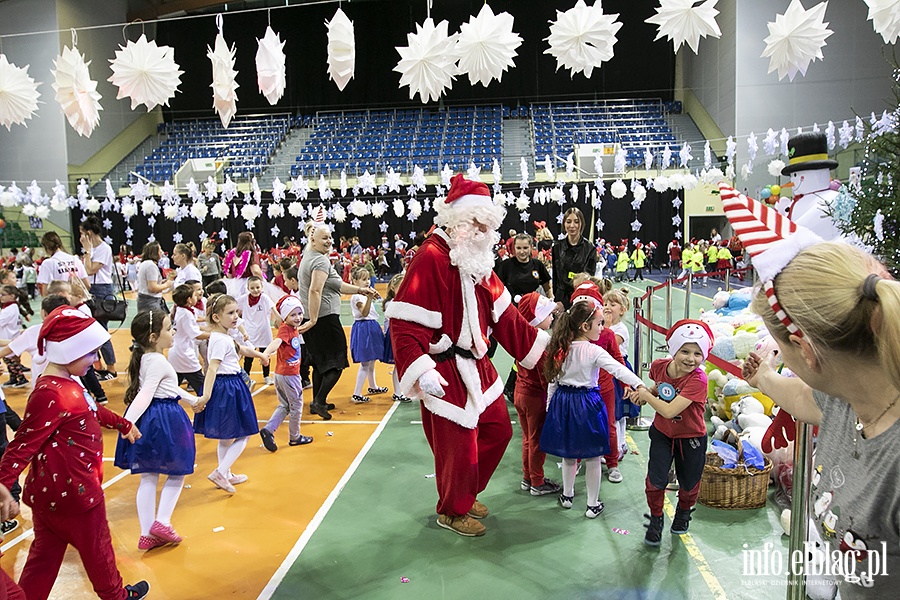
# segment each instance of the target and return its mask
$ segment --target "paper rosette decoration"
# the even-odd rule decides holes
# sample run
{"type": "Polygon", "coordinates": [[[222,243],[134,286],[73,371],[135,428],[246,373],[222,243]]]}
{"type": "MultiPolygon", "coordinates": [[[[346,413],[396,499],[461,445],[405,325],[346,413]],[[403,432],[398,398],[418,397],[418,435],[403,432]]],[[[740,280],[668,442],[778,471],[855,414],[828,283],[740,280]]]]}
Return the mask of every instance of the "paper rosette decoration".
{"type": "Polygon", "coordinates": [[[235,59],[235,50],[234,45],[229,49],[220,29],[215,40],[214,49],[208,47],[208,57],[211,61],[213,72],[213,80],[210,86],[213,90],[213,107],[220,117],[223,127],[227,128],[237,109],[237,98],[236,89],[239,87],[235,80],[238,72],[234,69],[235,59]]]}
{"type": "Polygon", "coordinates": [[[31,118],[37,107],[37,100],[40,94],[37,90],[37,85],[27,72],[28,65],[20,68],[9,62],[4,54],[0,54],[0,123],[9,129],[12,124],[25,124],[25,120],[31,118]]]}
{"type": "Polygon", "coordinates": [[[270,105],[275,105],[280,100],[284,93],[286,85],[286,60],[283,48],[285,44],[269,25],[263,38],[258,40],[258,48],[256,56],[257,79],[260,92],[267,100],[270,105]]]}
{"type": "Polygon", "coordinates": [[[355,62],[355,36],[353,23],[339,7],[331,20],[326,22],[328,32],[327,36],[328,68],[329,77],[335,82],[339,90],[343,90],[349,81],[354,76],[355,62]]]}
{"type": "Polygon", "coordinates": [[[886,44],[895,44],[900,33],[900,0],[864,0],[869,8],[868,19],[873,21],[874,31],[882,36],[886,44]]]}
{"type": "Polygon", "coordinates": [[[169,46],[159,46],[154,42],[149,42],[143,33],[137,42],[129,42],[115,53],[116,57],[110,61],[113,74],[108,80],[119,88],[117,99],[131,98],[131,110],[142,104],[146,106],[148,112],[158,105],[168,105],[168,100],[173,96],[180,84],[180,77],[183,73],[174,60],[174,49],[169,46]]]}
{"type": "Polygon", "coordinates": [[[674,51],[678,51],[682,44],[687,43],[696,55],[700,38],[708,36],[718,38],[722,35],[715,18],[719,11],[714,8],[718,0],[706,0],[698,6],[694,6],[696,0],[660,0],[660,5],[656,10],[656,14],[645,21],[658,26],[658,33],[655,40],[665,36],[674,43],[674,51]]]}
{"type": "Polygon", "coordinates": [[[456,53],[459,58],[458,66],[459,72],[467,74],[471,84],[480,83],[486,87],[494,78],[501,82],[502,74],[507,68],[515,66],[513,59],[517,54],[516,49],[522,44],[522,38],[512,31],[514,18],[506,12],[495,15],[486,2],[477,15],[461,25],[456,44],[456,53]]]}
{"type": "Polygon", "coordinates": [[[616,21],[618,14],[608,15],[603,14],[600,0],[589,8],[583,0],[579,0],[574,7],[565,12],[557,11],[557,20],[551,23],[550,36],[546,39],[550,47],[544,52],[557,58],[557,70],[562,67],[570,69],[572,75],[583,72],[586,77],[590,78],[594,68],[600,68],[602,62],[610,60],[613,56],[613,47],[617,40],[616,34],[623,24],[616,21]]]}
{"type": "Polygon", "coordinates": [[[448,35],[448,22],[442,21],[436,25],[429,16],[421,25],[416,25],[416,33],[407,33],[408,47],[396,47],[401,59],[393,70],[401,73],[400,86],[409,86],[410,90],[409,96],[412,100],[418,92],[423,103],[438,99],[446,89],[450,89],[457,71],[454,45],[457,37],[448,35]]]}
{"type": "Polygon", "coordinates": [[[766,47],[761,56],[770,59],[769,73],[777,70],[779,80],[787,76],[792,81],[798,72],[805,76],[809,64],[815,59],[823,59],[822,49],[826,44],[824,40],[833,33],[823,21],[828,2],[820,3],[806,11],[799,0],[792,0],[785,13],[776,15],[775,21],[767,24],[770,35],[765,38],[766,47]]]}
{"type": "Polygon", "coordinates": [[[52,86],[56,93],[56,100],[60,105],[69,123],[76,132],[88,138],[100,120],[99,112],[102,108],[99,102],[101,96],[97,91],[97,82],[90,79],[88,67],[90,63],[86,63],[82,54],[75,48],[65,47],[62,52],[55,60],[52,72],[54,79],[52,86]]]}

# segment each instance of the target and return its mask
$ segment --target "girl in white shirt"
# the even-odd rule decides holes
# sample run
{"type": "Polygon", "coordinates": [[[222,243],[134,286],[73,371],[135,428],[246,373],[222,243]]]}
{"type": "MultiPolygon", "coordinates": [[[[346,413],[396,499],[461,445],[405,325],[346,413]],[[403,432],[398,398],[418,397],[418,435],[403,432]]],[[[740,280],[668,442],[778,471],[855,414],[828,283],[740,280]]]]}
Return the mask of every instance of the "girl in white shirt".
{"type": "MultiPolygon", "coordinates": [[[[378,322],[378,316],[373,303],[373,297],[360,294],[353,294],[350,301],[354,322],[351,329],[350,344],[351,355],[354,363],[359,363],[359,370],[357,375],[355,389],[351,399],[355,403],[367,403],[371,399],[363,394],[364,382],[369,381],[368,393],[373,395],[387,392],[389,388],[377,386],[375,375],[375,361],[383,358],[384,352],[384,334],[378,322]]],[[[369,287],[369,271],[363,267],[356,267],[352,272],[352,283],[361,288],[369,287]]]]}
{"type": "MultiPolygon", "coordinates": [[[[606,327],[612,330],[615,335],[622,356],[627,367],[633,371],[633,367],[628,359],[628,347],[630,338],[628,328],[622,321],[629,305],[627,289],[612,289],[603,296],[604,304],[603,309],[606,327]]],[[[640,416],[640,409],[626,398],[624,394],[624,388],[618,380],[614,380],[616,394],[615,401],[615,419],[617,434],[620,448],[618,450],[621,459],[627,452],[626,433],[626,419],[640,416]]]]}
{"type": "Polygon", "coordinates": [[[177,373],[178,384],[186,380],[195,394],[203,395],[203,374],[197,351],[197,342],[208,338],[210,333],[201,331],[193,309],[196,299],[196,294],[192,285],[184,284],[175,288],[172,295],[174,305],[172,321],[175,329],[173,344],[168,354],[168,360],[177,373]]]}
{"type": "Polygon", "coordinates": [[[44,234],[41,239],[41,243],[47,257],[41,262],[37,278],[38,289],[41,295],[45,297],[45,288],[51,281],[70,281],[70,277],[79,277],[87,288],[91,287],[84,266],[80,259],[64,251],[61,239],[56,232],[51,231],[44,234]]]}
{"type": "Polygon", "coordinates": [[[205,401],[179,388],[175,371],[161,352],[173,345],[173,335],[171,319],[163,311],[151,310],[136,315],[132,322],[131,333],[135,342],[128,370],[130,384],[125,394],[125,402],[128,406],[124,418],[137,425],[143,436],[134,444],[120,437],[117,443],[114,464],[121,469],[130,469],[133,474],[140,474],[141,479],[136,496],[136,503],[141,532],[137,547],[141,550],[146,550],[170,544],[178,544],[182,539],[171,525],[171,518],[183,487],[185,475],[192,473],[196,454],[193,430],[184,409],[177,403],[183,399],[197,412],[202,411],[205,401]],[[160,493],[158,507],[155,496],[161,474],[168,475],[160,493]]]}
{"type": "Polygon", "coordinates": [[[603,314],[592,302],[577,302],[556,321],[550,343],[545,351],[547,357],[545,374],[550,386],[548,393],[550,400],[540,442],[541,451],[563,458],[562,476],[564,488],[558,499],[563,508],[570,509],[574,498],[574,484],[577,467],[577,459],[581,458],[586,470],[587,518],[596,518],[603,510],[603,504],[599,499],[601,476],[601,457],[609,452],[609,439],[607,410],[599,392],[598,377],[601,368],[634,388],[643,386],[642,380],[593,342],[597,340],[603,327],[603,314]]]}
{"type": "MultiPolygon", "coordinates": [[[[21,319],[18,302],[19,296],[17,288],[11,285],[1,285],[0,290],[0,339],[12,340],[22,332],[21,319]]],[[[9,372],[10,378],[2,387],[22,387],[27,386],[28,382],[24,375],[24,368],[16,355],[10,354],[3,358],[9,372]]]]}
{"type": "Polygon", "coordinates": [[[241,376],[242,370],[238,362],[238,350],[242,355],[258,357],[264,366],[268,364],[268,356],[249,346],[238,346],[228,332],[236,326],[238,318],[238,305],[234,298],[225,294],[210,297],[207,307],[207,323],[210,334],[208,342],[208,367],[203,387],[204,391],[203,399],[209,402],[205,411],[196,415],[194,421],[194,431],[208,438],[219,440],[217,449],[218,467],[207,476],[216,486],[230,493],[236,492],[234,486],[248,480],[247,475],[231,473],[231,467],[246,447],[249,436],[257,434],[259,430],[256,411],[251,395],[241,376]]]}
{"type": "Polygon", "coordinates": [[[202,281],[202,276],[199,269],[195,264],[194,253],[190,246],[186,244],[180,243],[174,247],[172,254],[172,260],[176,266],[176,274],[174,280],[174,284],[176,287],[191,280],[202,281]]]}

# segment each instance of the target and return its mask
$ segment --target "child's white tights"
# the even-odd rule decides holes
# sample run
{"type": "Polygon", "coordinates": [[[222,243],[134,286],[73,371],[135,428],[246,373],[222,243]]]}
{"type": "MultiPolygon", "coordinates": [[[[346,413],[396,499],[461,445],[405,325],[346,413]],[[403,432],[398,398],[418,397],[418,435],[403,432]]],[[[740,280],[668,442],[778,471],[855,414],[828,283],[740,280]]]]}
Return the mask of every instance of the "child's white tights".
{"type": "MultiPolygon", "coordinates": [[[[599,502],[599,494],[601,482],[601,471],[602,467],[600,457],[595,457],[581,460],[585,468],[585,477],[587,501],[587,506],[596,506],[599,502]]],[[[577,459],[563,458],[562,471],[562,477],[563,487],[562,494],[570,497],[574,497],[574,485],[577,468],[577,459]]]]}
{"type": "Polygon", "coordinates": [[[367,361],[360,364],[356,380],[356,384],[354,394],[359,396],[363,395],[363,389],[366,379],[368,379],[370,388],[377,388],[375,377],[375,361],[367,361]]]}
{"type": "Polygon", "coordinates": [[[227,439],[219,440],[217,447],[217,454],[219,463],[217,469],[227,480],[231,475],[231,467],[247,446],[248,441],[248,437],[244,437],[235,439],[227,439]]]}
{"type": "Polygon", "coordinates": [[[397,367],[395,365],[392,371],[392,375],[393,393],[400,396],[400,386],[397,367]]]}
{"type": "Polygon", "coordinates": [[[158,509],[156,503],[156,494],[160,475],[155,473],[142,473],[140,483],[136,495],[136,504],[141,531],[141,535],[147,536],[154,521],[158,521],[165,525],[171,525],[171,518],[183,487],[185,476],[168,476],[160,492],[158,509]]]}

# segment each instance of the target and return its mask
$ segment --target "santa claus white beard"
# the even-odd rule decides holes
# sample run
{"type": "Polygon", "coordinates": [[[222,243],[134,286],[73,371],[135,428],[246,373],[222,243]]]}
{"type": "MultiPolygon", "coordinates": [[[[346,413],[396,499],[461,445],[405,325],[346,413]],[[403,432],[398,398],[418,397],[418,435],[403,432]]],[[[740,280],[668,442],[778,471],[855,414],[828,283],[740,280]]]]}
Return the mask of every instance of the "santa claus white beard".
{"type": "Polygon", "coordinates": [[[458,267],[461,273],[471,276],[477,281],[485,279],[492,271],[494,264],[493,248],[500,242],[500,234],[491,230],[484,232],[477,227],[470,223],[461,223],[448,230],[451,264],[458,267]]]}

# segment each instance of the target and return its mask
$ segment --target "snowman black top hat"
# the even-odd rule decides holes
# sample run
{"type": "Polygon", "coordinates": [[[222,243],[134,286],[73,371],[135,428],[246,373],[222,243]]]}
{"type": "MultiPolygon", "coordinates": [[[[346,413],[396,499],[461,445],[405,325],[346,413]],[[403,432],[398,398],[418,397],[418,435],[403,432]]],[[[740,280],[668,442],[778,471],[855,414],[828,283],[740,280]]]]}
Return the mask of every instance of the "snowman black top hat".
{"type": "Polygon", "coordinates": [[[825,134],[813,132],[803,132],[790,137],[788,145],[789,164],[782,169],[782,175],[787,176],[796,171],[827,168],[832,170],[838,166],[838,162],[828,158],[827,142],[825,134]]]}

